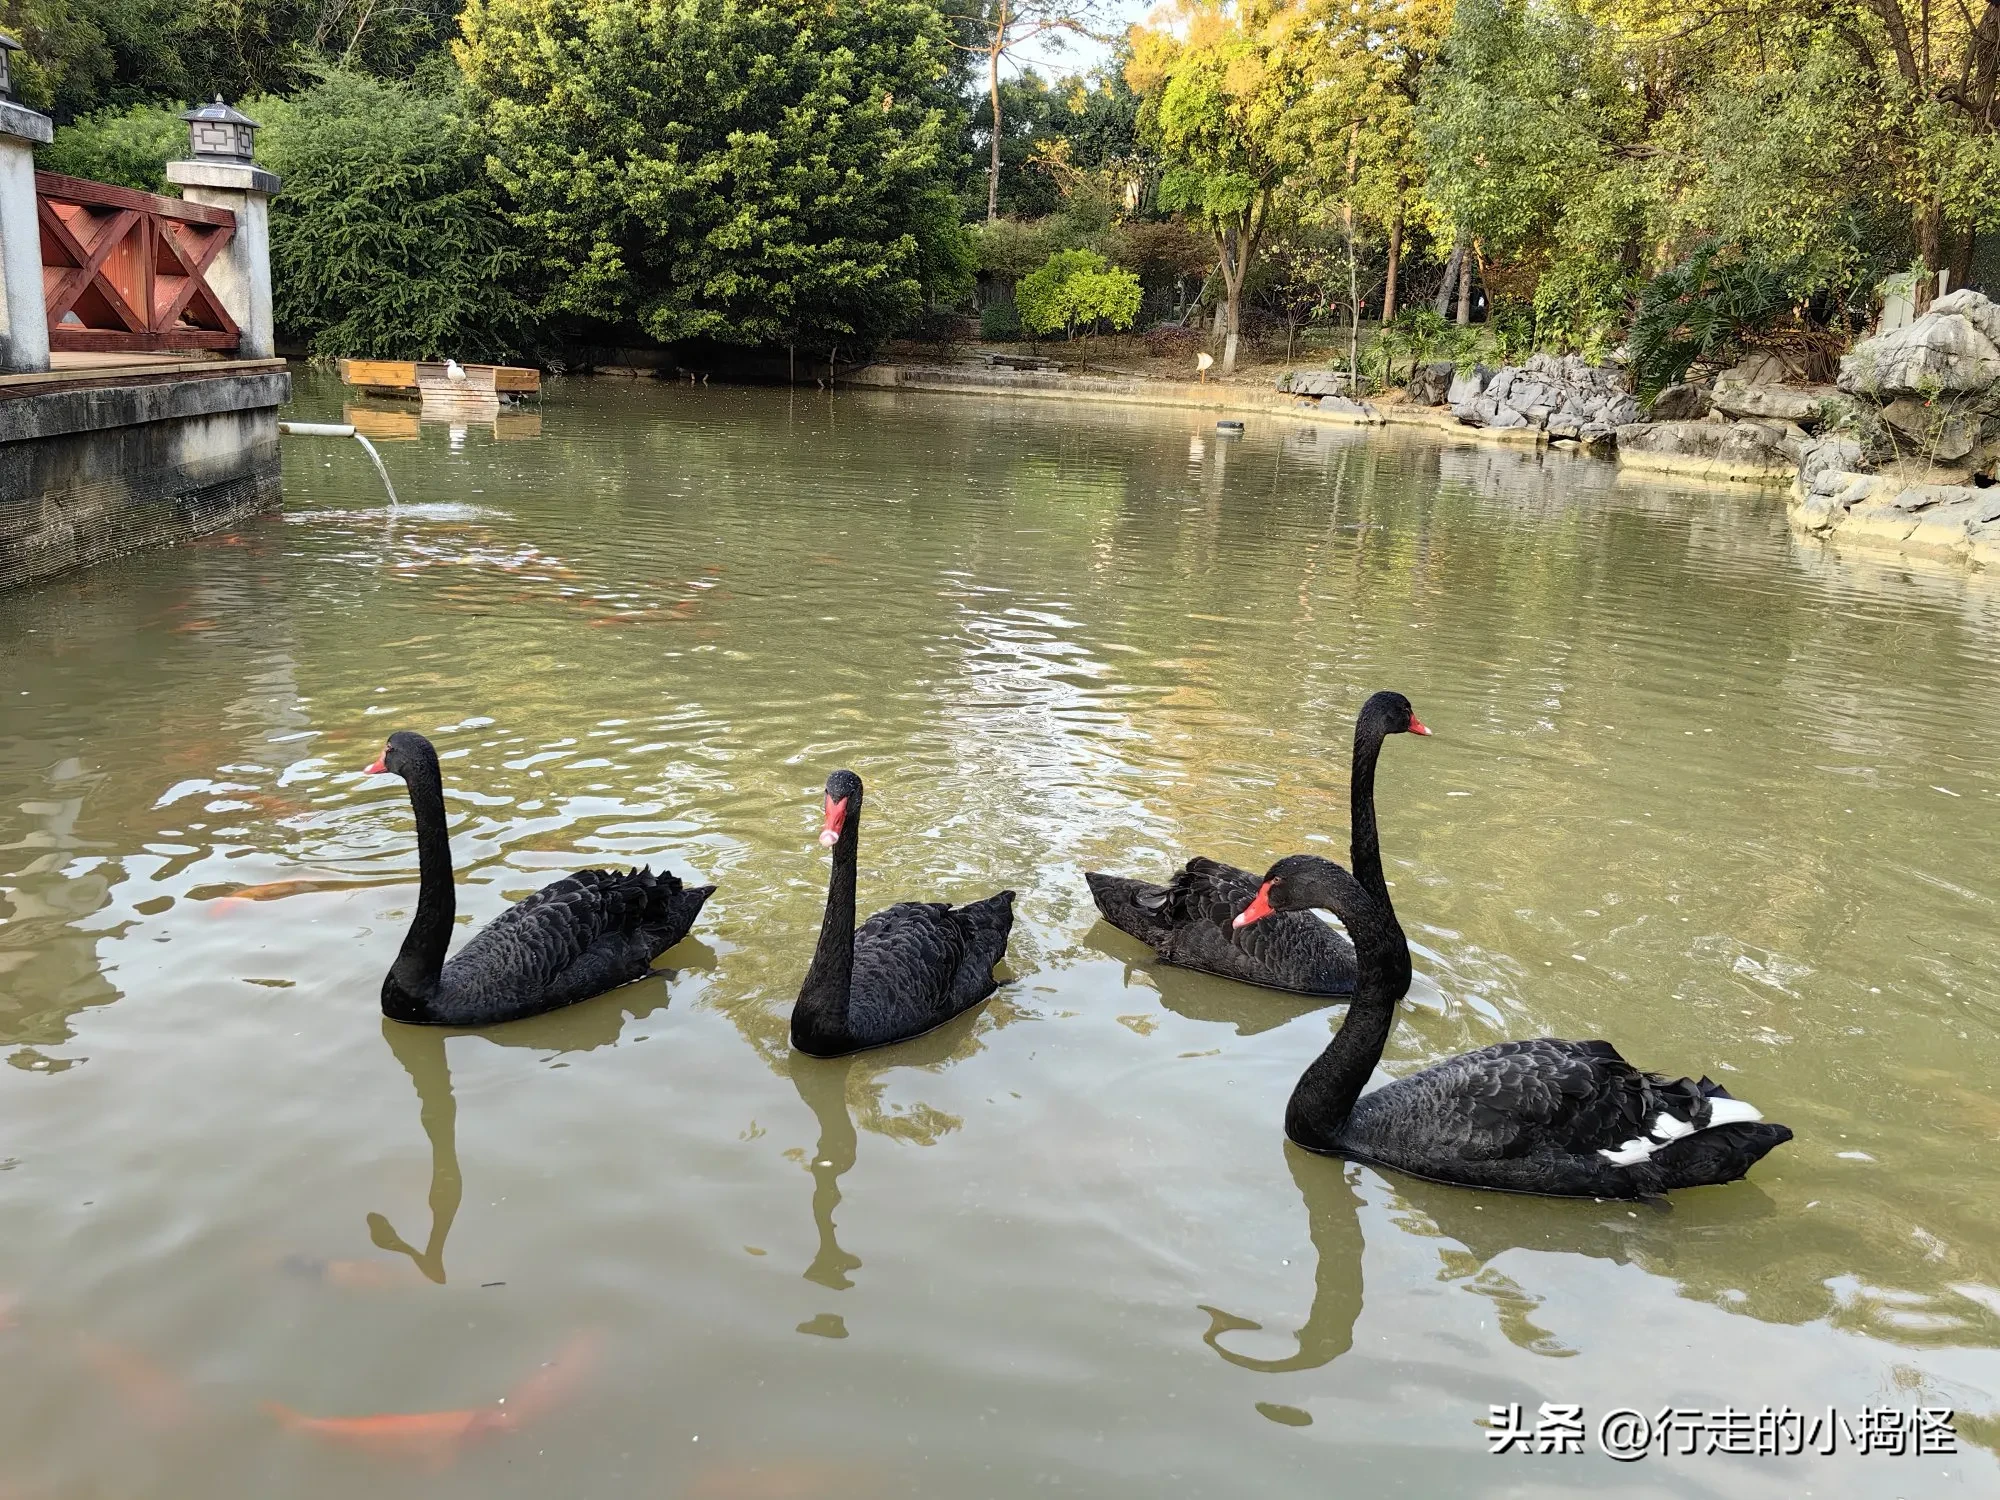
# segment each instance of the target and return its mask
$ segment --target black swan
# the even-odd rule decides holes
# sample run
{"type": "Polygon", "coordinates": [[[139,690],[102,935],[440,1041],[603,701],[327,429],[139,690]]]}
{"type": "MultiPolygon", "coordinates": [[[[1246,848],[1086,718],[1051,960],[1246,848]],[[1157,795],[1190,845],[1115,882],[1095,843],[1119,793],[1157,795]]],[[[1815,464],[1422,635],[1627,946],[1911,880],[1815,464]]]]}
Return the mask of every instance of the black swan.
{"type": "MultiPolygon", "coordinates": [[[[1099,912],[1116,927],[1149,946],[1167,963],[1265,987],[1316,996],[1345,996],[1355,989],[1355,954],[1349,939],[1307,911],[1282,913],[1249,930],[1235,930],[1233,920],[1260,887],[1256,874],[1199,856],[1187,862],[1166,887],[1087,871],[1085,877],[1099,912]]],[[[1392,733],[1430,734],[1402,694],[1384,691],[1371,696],[1357,717],[1353,740],[1351,790],[1351,861],[1364,886],[1386,900],[1374,803],[1375,770],[1383,740],[1392,733]]]]}
{"type": "Polygon", "coordinates": [[[436,750],[421,734],[398,730],[367,774],[398,774],[407,784],[417,827],[420,879],[418,907],[397,959],[383,982],[383,1014],[401,1022],[471,1028],[517,1020],[573,1004],[642,978],[655,958],[685,937],[714,887],[685,888],[674,875],[589,869],[557,880],[509,908],[472,936],[448,964],[444,961],[455,919],[455,894],[441,776],[436,750]]]}
{"type": "Polygon", "coordinates": [[[819,942],[792,1014],[792,1048],[811,1056],[833,1057],[900,1042],[929,1032],[989,997],[997,988],[991,971],[1005,954],[1012,923],[1013,890],[956,909],[944,903],[897,903],[855,927],[857,849],[864,787],[852,770],[838,770],[827,781],[820,843],[833,849],[829,890],[819,942]]]}
{"type": "Polygon", "coordinates": [[[1334,862],[1301,854],[1277,862],[1236,922],[1250,927],[1278,912],[1330,909],[1344,922],[1356,945],[1359,981],[1347,1016],[1323,1053],[1303,1074],[1288,1103],[1285,1132],[1299,1146],[1443,1183],[1547,1196],[1650,1199],[1670,1189],[1734,1182],[1793,1133],[1709,1080],[1670,1079],[1634,1068],[1607,1042],[1540,1039],[1505,1042],[1446,1060],[1365,1095],[1361,1093],[1383,1049],[1412,973],[1407,944],[1392,907],[1334,862]]]}

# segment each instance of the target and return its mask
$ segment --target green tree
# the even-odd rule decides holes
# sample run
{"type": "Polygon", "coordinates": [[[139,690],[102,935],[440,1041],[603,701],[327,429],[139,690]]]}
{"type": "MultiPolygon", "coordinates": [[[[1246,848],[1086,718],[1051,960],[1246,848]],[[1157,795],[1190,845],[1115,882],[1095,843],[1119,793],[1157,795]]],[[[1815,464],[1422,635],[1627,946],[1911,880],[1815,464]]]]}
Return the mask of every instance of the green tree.
{"type": "Polygon", "coordinates": [[[88,0],[0,0],[0,27],[15,37],[25,49],[14,55],[10,69],[15,94],[21,102],[65,121],[107,103],[105,94],[115,72],[115,59],[104,30],[89,13],[88,0]]]}
{"type": "Polygon", "coordinates": [[[1071,276],[1064,287],[1064,299],[1067,304],[1066,336],[1079,326],[1095,327],[1106,324],[1115,329],[1129,329],[1136,318],[1142,302],[1142,288],[1137,276],[1124,268],[1109,267],[1071,276]]]}
{"type": "MultiPolygon", "coordinates": [[[[1077,173],[1116,173],[1121,204],[1127,184],[1136,181],[1143,191],[1155,174],[1137,142],[1138,99],[1126,83],[1122,66],[1130,48],[1120,48],[1115,63],[1051,81],[1031,67],[1000,84],[1004,123],[996,214],[988,223],[1007,216],[1035,219],[1063,211],[1072,193],[1067,177],[1077,173]]],[[[990,101],[981,95],[967,116],[964,153],[968,169],[959,189],[969,217],[985,217],[981,207],[993,196],[989,146],[992,132],[990,101]]]]}
{"type": "MultiPolygon", "coordinates": [[[[1570,235],[1563,247],[1569,255],[1600,254],[1629,238],[1636,226],[1620,162],[1621,149],[1634,136],[1638,105],[1621,72],[1613,37],[1573,9],[1514,0],[1459,0],[1442,61],[1426,78],[1417,116],[1429,199],[1460,245],[1460,256],[1509,258],[1562,239],[1566,227],[1588,231],[1570,235]]],[[[1461,322],[1470,272],[1460,271],[1461,322]]]]}
{"type": "Polygon", "coordinates": [[[27,48],[19,71],[22,99],[66,122],[102,111],[221,95],[231,100],[309,86],[316,68],[337,63],[387,76],[406,77],[438,58],[455,26],[456,0],[137,0],[0,0],[0,25],[15,33],[27,48]]]}
{"type": "Polygon", "coordinates": [[[160,193],[171,192],[164,175],[165,162],[187,155],[188,129],[177,106],[140,105],[94,113],[56,130],[53,142],[37,151],[37,166],[43,170],[160,193]]]}
{"type": "Polygon", "coordinates": [[[1224,293],[1219,324],[1223,339],[1222,370],[1233,371],[1238,350],[1243,289],[1263,242],[1274,194],[1303,163],[1311,147],[1312,112],[1304,108],[1311,90],[1312,23],[1304,7],[1281,0],[1181,0],[1157,25],[1136,29],[1128,82],[1142,98],[1139,130],[1163,162],[1158,198],[1163,208],[1186,211],[1214,235],[1224,293]]]}
{"type": "Polygon", "coordinates": [[[279,331],[322,355],[418,358],[502,356],[519,347],[526,308],[516,291],[525,263],[485,168],[485,141],[456,97],[336,69],[295,97],[255,99],[249,110],[264,123],[258,155],[286,181],[271,207],[274,309],[279,331]]]}
{"type": "Polygon", "coordinates": [[[1042,267],[1021,280],[1015,292],[1022,325],[1031,332],[1047,335],[1059,331],[1072,338],[1078,327],[1107,322],[1115,328],[1129,328],[1137,316],[1143,295],[1139,279],[1128,270],[1112,267],[1101,254],[1086,248],[1054,252],[1042,267]]]}
{"type": "Polygon", "coordinates": [[[1113,328],[1129,328],[1139,312],[1144,297],[1140,281],[1131,271],[1110,266],[1102,255],[1086,248],[1056,251],[1041,268],[1023,279],[1015,292],[1021,325],[1032,333],[1046,335],[1061,330],[1066,339],[1073,339],[1079,329],[1108,322],[1113,328]]]}
{"type": "Polygon", "coordinates": [[[1060,134],[1066,110],[1064,93],[1030,67],[1017,77],[1000,82],[1001,110],[993,111],[987,98],[976,100],[968,118],[967,154],[990,158],[974,167],[965,192],[967,212],[972,214],[975,190],[986,223],[996,224],[1005,216],[1034,219],[1055,213],[1061,205],[1061,191],[1052,175],[1030,164],[1038,142],[1060,134]],[[991,119],[996,116],[1004,122],[1000,138],[1000,168],[997,180],[990,164],[991,119]]]}
{"type": "Polygon", "coordinates": [[[456,55],[484,111],[495,175],[516,204],[516,219],[548,281],[545,314],[639,328],[657,339],[861,349],[907,323],[930,297],[961,295],[972,264],[951,191],[948,37],[938,10],[923,0],[468,0],[456,55]]]}
{"type": "Polygon", "coordinates": [[[1104,267],[1106,263],[1101,255],[1086,249],[1066,249],[1052,252],[1041,267],[1020,279],[1015,290],[1015,300],[1022,326],[1032,333],[1047,335],[1063,329],[1068,314],[1062,290],[1071,275],[1091,273],[1104,267]]]}
{"type": "Polygon", "coordinates": [[[987,87],[984,105],[991,124],[984,129],[989,148],[987,207],[986,217],[989,222],[1000,218],[1000,181],[1009,131],[1003,107],[1010,102],[1001,75],[1003,65],[1028,43],[1039,40],[1058,45],[1070,38],[1093,38],[1100,23],[1101,0],[975,0],[953,15],[960,32],[952,44],[979,57],[987,71],[987,87]]]}
{"type": "MultiPolygon", "coordinates": [[[[1899,220],[1898,239],[1930,270],[1949,270],[1956,285],[1969,273],[1974,234],[2000,228],[2000,5],[1988,0],[1939,6],[1930,0],[1775,0],[1756,8],[1754,24],[1732,0],[1692,0],[1667,12],[1653,0],[1578,0],[1592,16],[1616,25],[1631,39],[1634,58],[1648,51],[1664,61],[1646,69],[1649,88],[1688,79],[1703,88],[1717,124],[1733,131],[1709,156],[1770,168],[1778,151],[1797,159],[1799,145],[1817,145],[1817,155],[1803,175],[1739,174],[1721,204],[1728,219],[1761,205],[1780,205],[1806,183],[1827,182],[1835,188],[1819,213],[1826,228],[1847,236],[1842,204],[1862,195],[1899,220]],[[1763,108],[1748,131],[1728,116],[1726,85],[1750,80],[1763,108]]],[[[1722,233],[1720,222],[1702,228],[1722,233]]]]}

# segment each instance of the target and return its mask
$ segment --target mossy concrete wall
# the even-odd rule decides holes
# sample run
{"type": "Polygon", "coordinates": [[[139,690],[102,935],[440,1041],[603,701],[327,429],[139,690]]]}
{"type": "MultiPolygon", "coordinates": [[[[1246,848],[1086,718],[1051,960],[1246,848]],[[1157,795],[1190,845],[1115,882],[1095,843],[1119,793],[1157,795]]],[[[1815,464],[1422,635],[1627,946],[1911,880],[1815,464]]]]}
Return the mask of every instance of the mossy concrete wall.
{"type": "Polygon", "coordinates": [[[145,547],[168,545],[229,527],[249,515],[278,507],[281,497],[277,409],[290,394],[290,378],[278,361],[255,361],[188,373],[29,377],[0,385],[0,589],[145,547]]]}

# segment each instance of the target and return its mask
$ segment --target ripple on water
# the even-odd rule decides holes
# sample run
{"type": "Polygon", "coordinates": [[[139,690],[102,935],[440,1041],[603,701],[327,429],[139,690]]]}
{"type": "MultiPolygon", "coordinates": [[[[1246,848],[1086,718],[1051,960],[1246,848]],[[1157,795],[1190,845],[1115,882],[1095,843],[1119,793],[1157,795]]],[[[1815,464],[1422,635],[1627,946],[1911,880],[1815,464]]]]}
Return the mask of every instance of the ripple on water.
{"type": "MultiPolygon", "coordinates": [[[[1999,1387],[1999,1013],[2000,781],[1981,749],[2000,734],[2000,595],[1981,580],[1846,560],[1790,541],[1774,496],[1631,482],[1603,465],[1262,419],[1226,444],[1199,413],[553,382],[537,442],[428,433],[388,455],[400,490],[434,497],[386,515],[369,470],[288,463],[286,516],[0,597],[0,1039],[13,1066],[0,1074],[0,1293],[16,1291],[0,1452],[23,1493],[521,1493],[748,1495],[1306,1494],[1336,1444],[1351,1485],[1512,1494],[1475,1426],[1494,1400],[1819,1407],[1926,1401],[1991,1414],[1999,1387]],[[1160,875],[1196,851],[1256,869],[1285,851],[1345,848],[1351,715],[1378,686],[1407,691],[1436,736],[1387,746],[1379,786],[1386,860],[1419,970],[1381,1076],[1514,1035],[1607,1036],[1642,1066],[1717,1077],[1799,1133],[1748,1182],[1653,1209],[1476,1197],[1306,1155],[1281,1143],[1284,1096],[1344,1012],[1167,968],[1095,919],[1082,870],[1160,875]],[[385,1025],[376,996],[415,899],[412,821],[400,786],[359,770],[405,725],[443,752],[463,927],[583,862],[643,860],[721,886],[696,935],[646,983],[556,1015],[474,1036],[385,1025]],[[785,1025],[826,894],[818,789],[837,763],[869,778],[862,902],[1022,892],[1007,987],[983,1010],[907,1049],[828,1065],[788,1055],[785,1025]],[[272,1422],[261,1401],[320,1417],[499,1409],[529,1416],[479,1441],[376,1454],[272,1422]],[[561,1354],[603,1330],[588,1370],[561,1354]]],[[[1833,1461],[1701,1473],[1718,1496],[1854,1492],[1833,1461]]],[[[1969,1442],[1946,1484],[1991,1488],[1993,1455],[1969,1442]]],[[[302,406],[339,399],[305,376],[302,406]]]]}

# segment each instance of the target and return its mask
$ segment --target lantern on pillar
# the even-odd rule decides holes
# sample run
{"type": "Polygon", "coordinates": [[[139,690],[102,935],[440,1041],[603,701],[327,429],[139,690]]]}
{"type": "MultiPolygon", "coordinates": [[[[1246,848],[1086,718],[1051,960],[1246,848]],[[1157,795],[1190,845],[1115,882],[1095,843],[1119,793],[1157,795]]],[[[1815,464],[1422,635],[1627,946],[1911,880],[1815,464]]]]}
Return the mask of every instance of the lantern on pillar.
{"type": "Polygon", "coordinates": [[[23,50],[21,44],[12,36],[4,32],[0,32],[0,99],[11,100],[15,98],[13,82],[11,76],[11,62],[12,54],[23,50]]]}
{"type": "Polygon", "coordinates": [[[195,161],[246,163],[252,162],[257,122],[224,103],[219,93],[212,103],[183,113],[181,118],[189,123],[191,155],[195,161]]]}

